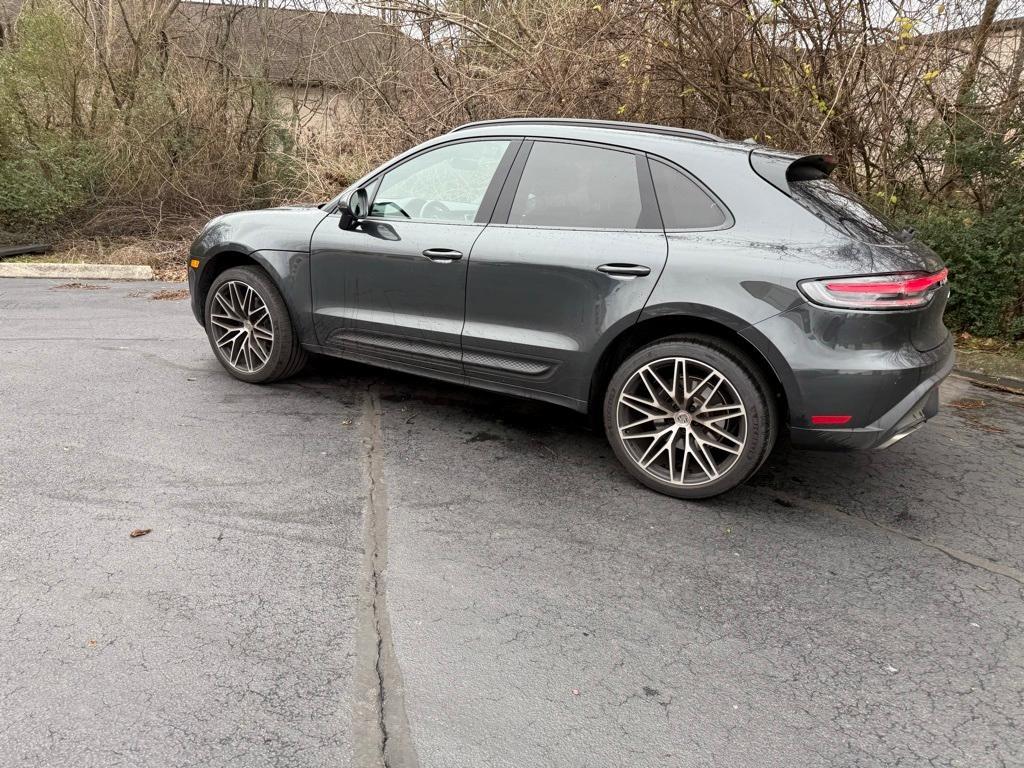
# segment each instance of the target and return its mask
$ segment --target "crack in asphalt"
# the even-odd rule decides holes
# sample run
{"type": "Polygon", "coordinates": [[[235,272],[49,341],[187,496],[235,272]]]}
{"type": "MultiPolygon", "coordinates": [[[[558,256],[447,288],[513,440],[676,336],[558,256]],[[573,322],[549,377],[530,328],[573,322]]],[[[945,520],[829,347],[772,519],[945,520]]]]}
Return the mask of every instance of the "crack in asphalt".
{"type": "Polygon", "coordinates": [[[951,559],[1009,579],[1024,586],[1024,573],[1012,567],[927,539],[906,532],[896,527],[847,512],[831,504],[810,500],[791,494],[776,490],[772,495],[794,506],[815,510],[846,521],[851,521],[861,525],[876,528],[942,553],[951,559]]]}
{"type": "Polygon", "coordinates": [[[364,768],[416,768],[418,763],[411,739],[404,703],[404,687],[393,645],[386,599],[385,572],[387,564],[388,504],[382,469],[383,457],[380,398],[375,385],[371,383],[366,392],[363,417],[367,487],[367,508],[364,529],[364,552],[362,568],[362,593],[359,600],[356,642],[355,700],[353,708],[354,764],[364,768]]]}

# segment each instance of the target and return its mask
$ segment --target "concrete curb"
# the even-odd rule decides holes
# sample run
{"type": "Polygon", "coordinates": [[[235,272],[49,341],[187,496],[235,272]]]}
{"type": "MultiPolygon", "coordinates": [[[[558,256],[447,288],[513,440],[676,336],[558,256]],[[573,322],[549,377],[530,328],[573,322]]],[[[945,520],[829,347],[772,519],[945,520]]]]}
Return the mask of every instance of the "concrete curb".
{"type": "Polygon", "coordinates": [[[975,384],[984,388],[994,389],[1018,395],[1024,395],[1024,381],[1013,377],[995,376],[956,367],[953,373],[975,384]]]}
{"type": "Polygon", "coordinates": [[[156,279],[152,267],[139,265],[116,265],[94,264],[26,262],[16,262],[14,263],[0,263],[0,278],[57,278],[68,279],[149,281],[156,279]]]}

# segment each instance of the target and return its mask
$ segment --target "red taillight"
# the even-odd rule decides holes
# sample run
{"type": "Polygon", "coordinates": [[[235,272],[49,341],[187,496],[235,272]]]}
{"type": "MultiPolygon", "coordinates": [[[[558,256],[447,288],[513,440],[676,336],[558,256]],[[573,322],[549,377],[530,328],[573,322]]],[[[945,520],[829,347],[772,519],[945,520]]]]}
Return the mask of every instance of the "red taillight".
{"type": "Polygon", "coordinates": [[[859,309],[904,309],[924,306],[931,300],[935,289],[947,281],[949,271],[945,268],[935,273],[905,273],[886,275],[874,275],[846,278],[830,278],[800,282],[800,289],[812,302],[831,307],[859,309]]]}

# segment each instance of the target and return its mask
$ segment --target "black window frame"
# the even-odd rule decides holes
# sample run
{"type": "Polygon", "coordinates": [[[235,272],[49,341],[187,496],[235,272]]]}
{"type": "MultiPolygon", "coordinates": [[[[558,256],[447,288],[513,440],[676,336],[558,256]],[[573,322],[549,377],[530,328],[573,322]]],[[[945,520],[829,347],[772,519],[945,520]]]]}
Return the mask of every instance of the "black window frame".
{"type": "MultiPolygon", "coordinates": [[[[677,163],[655,154],[645,153],[648,163],[652,161],[660,163],[681,174],[693,183],[721,209],[725,217],[722,224],[709,227],[664,227],[665,233],[705,232],[710,231],[719,231],[729,229],[735,226],[735,218],[727,205],[700,179],[677,163]]],[[[649,171],[652,187],[657,201],[657,191],[653,183],[653,173],[649,171]]],[[[664,217],[661,213],[660,202],[658,204],[659,216],[664,224],[664,217]]]]}
{"type": "Polygon", "coordinates": [[[513,162],[523,142],[523,138],[519,136],[494,135],[496,136],[478,136],[461,138],[451,141],[433,144],[383,169],[354,189],[362,188],[367,190],[369,211],[372,211],[381,182],[386,175],[407,163],[433,151],[459,144],[476,143],[487,141],[505,141],[509,143],[492,176],[473,221],[452,221],[427,218],[407,218],[368,216],[363,220],[378,223],[409,222],[461,226],[480,226],[488,224],[496,202],[513,162]]]}
{"type": "Polygon", "coordinates": [[[598,142],[564,138],[531,136],[524,139],[496,203],[490,225],[522,229],[540,229],[561,231],[663,233],[664,229],[646,154],[631,148],[598,142]],[[595,227],[540,225],[509,223],[510,213],[528,160],[536,143],[580,145],[634,156],[641,206],[641,218],[645,226],[637,227],[595,227]]]}

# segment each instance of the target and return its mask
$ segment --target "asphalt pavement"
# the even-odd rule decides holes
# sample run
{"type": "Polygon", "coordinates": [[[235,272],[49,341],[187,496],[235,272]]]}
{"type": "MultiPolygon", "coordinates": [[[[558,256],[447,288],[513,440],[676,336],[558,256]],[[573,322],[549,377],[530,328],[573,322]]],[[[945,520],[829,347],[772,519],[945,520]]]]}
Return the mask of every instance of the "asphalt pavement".
{"type": "Polygon", "coordinates": [[[943,410],[924,429],[883,453],[833,454],[778,450],[751,484],[715,501],[685,502],[659,496],[633,483],[585,419],[562,409],[337,361],[318,360],[296,379],[264,388],[236,382],[218,366],[184,299],[153,297],[181,285],[3,279],[0,290],[0,758],[2,766],[359,766],[480,768],[494,766],[1024,766],[1024,399],[951,378],[942,390],[943,410]]]}

